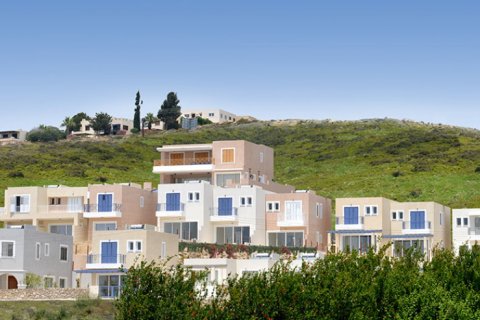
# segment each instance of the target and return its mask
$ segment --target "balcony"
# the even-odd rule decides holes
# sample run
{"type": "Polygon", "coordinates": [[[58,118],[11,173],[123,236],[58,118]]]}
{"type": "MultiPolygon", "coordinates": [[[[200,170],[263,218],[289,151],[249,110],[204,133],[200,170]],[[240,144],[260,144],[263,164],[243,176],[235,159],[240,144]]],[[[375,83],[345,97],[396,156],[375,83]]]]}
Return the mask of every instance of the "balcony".
{"type": "Polygon", "coordinates": [[[46,209],[48,213],[80,213],[84,212],[84,206],[83,204],[81,205],[48,205],[46,209]]]}
{"type": "Polygon", "coordinates": [[[153,173],[194,173],[211,172],[213,169],[214,159],[210,157],[200,157],[198,158],[167,159],[157,160],[154,161],[153,173]]]}
{"type": "Polygon", "coordinates": [[[431,225],[431,221],[403,221],[402,224],[402,233],[405,234],[421,234],[430,233],[432,232],[431,225]]]}
{"type": "Polygon", "coordinates": [[[84,206],[84,215],[83,213],[84,218],[121,218],[122,216],[121,210],[122,206],[121,204],[114,204],[108,205],[88,204],[84,206]]]}
{"type": "Polygon", "coordinates": [[[118,269],[122,267],[126,262],[126,254],[120,254],[109,256],[103,256],[99,254],[92,254],[87,256],[86,269],[118,269]]]}
{"type": "Polygon", "coordinates": [[[229,210],[221,210],[217,207],[211,209],[210,214],[210,221],[213,222],[238,222],[238,208],[233,207],[229,210]]]}
{"type": "Polygon", "coordinates": [[[279,214],[278,217],[277,221],[277,225],[280,227],[302,227],[306,226],[306,223],[304,219],[304,215],[302,214],[301,216],[295,217],[287,217],[286,214],[279,214]]]}
{"type": "Polygon", "coordinates": [[[166,203],[157,203],[156,214],[157,217],[164,218],[180,218],[184,217],[184,212],[185,204],[183,203],[178,204],[180,205],[168,205],[168,207],[166,203]]]}
{"type": "Polygon", "coordinates": [[[336,224],[335,229],[338,230],[359,230],[363,229],[364,221],[364,217],[362,216],[358,217],[352,217],[346,218],[342,216],[343,217],[336,217],[336,224]]]}
{"type": "Polygon", "coordinates": [[[480,227],[469,227],[468,230],[468,235],[475,236],[480,236],[480,227]]]}

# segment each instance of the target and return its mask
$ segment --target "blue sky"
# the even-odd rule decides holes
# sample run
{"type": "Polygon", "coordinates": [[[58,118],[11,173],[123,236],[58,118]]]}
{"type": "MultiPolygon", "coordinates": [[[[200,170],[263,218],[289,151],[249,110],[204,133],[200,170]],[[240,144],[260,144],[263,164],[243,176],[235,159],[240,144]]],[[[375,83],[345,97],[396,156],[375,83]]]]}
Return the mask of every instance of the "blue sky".
{"type": "Polygon", "coordinates": [[[264,120],[290,118],[342,120],[389,117],[450,124],[480,128],[480,1],[267,1],[47,1],[15,1],[0,2],[0,129],[30,129],[39,124],[59,125],[65,116],[82,111],[92,115],[100,110],[115,116],[133,117],[135,92],[140,89],[144,102],[142,112],[157,112],[168,91],[176,91],[183,108],[219,107],[238,114],[249,114],[264,120]]]}

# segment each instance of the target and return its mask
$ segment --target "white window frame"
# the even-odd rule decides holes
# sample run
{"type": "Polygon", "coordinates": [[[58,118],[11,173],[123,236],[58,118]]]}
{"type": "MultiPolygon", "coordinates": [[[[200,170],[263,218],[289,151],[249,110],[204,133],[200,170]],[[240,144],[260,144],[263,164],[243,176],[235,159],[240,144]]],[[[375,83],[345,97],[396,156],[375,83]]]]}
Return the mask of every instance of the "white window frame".
{"type": "Polygon", "coordinates": [[[246,197],[242,196],[241,198],[240,196],[240,204],[239,202],[240,207],[245,207],[247,202],[246,201],[246,197]]]}
{"type": "Polygon", "coordinates": [[[456,217],[456,227],[462,227],[463,223],[463,218],[465,217],[456,217]]]}
{"type": "Polygon", "coordinates": [[[0,240],[0,258],[6,258],[10,259],[15,258],[15,256],[16,242],[13,240],[0,240]],[[2,250],[1,252],[2,246],[4,242],[9,243],[13,243],[12,256],[2,256],[2,250]]]}
{"type": "Polygon", "coordinates": [[[390,217],[392,221],[403,221],[404,219],[404,210],[395,210],[391,211],[391,217],[390,217]],[[401,219],[400,217],[400,212],[402,215],[401,219]],[[393,216],[395,213],[395,219],[393,216]]]}
{"type": "Polygon", "coordinates": [[[47,275],[49,276],[44,276],[43,279],[43,287],[46,288],[54,288],[55,286],[55,276],[47,275]],[[52,286],[50,287],[46,287],[45,279],[52,279],[52,286]]]}
{"type": "Polygon", "coordinates": [[[194,192],[188,192],[187,197],[188,202],[194,202],[194,192]]]}
{"type": "Polygon", "coordinates": [[[54,224],[48,224],[48,232],[51,233],[52,233],[51,231],[51,227],[54,226],[71,226],[72,230],[72,238],[74,235],[74,225],[72,224],[60,224],[56,223],[54,224]]]}
{"type": "Polygon", "coordinates": [[[323,203],[316,203],[316,217],[320,219],[323,219],[323,203]]]}
{"type": "Polygon", "coordinates": [[[40,260],[41,256],[41,244],[40,242],[36,242],[35,245],[35,260],[40,260]]]}
{"type": "Polygon", "coordinates": [[[364,216],[378,216],[378,205],[366,205],[364,208],[364,216]],[[367,208],[371,209],[370,210],[370,213],[367,213],[367,208]],[[375,208],[376,209],[376,213],[373,213],[373,209],[375,208]]]}
{"type": "Polygon", "coordinates": [[[439,214],[439,223],[441,226],[444,225],[444,214],[445,213],[441,212],[439,214]]]}
{"type": "Polygon", "coordinates": [[[167,257],[167,245],[165,241],[162,241],[161,246],[161,258],[163,259],[167,257]]]}
{"type": "Polygon", "coordinates": [[[285,221],[299,221],[303,220],[303,201],[301,200],[285,200],[284,203],[284,217],[285,221]],[[287,216],[287,209],[288,205],[286,205],[291,203],[297,205],[299,204],[299,211],[301,212],[295,214],[295,219],[288,219],[287,216]]]}
{"type": "Polygon", "coordinates": [[[117,240],[101,240],[99,243],[99,254],[101,258],[102,254],[102,243],[109,243],[113,242],[117,243],[117,255],[121,254],[119,252],[120,249],[119,245],[119,241],[117,240]]]}
{"type": "Polygon", "coordinates": [[[45,243],[44,246],[44,255],[45,257],[49,257],[50,253],[50,245],[49,243],[45,243]]]}
{"type": "Polygon", "coordinates": [[[116,231],[118,227],[117,222],[113,221],[104,221],[100,222],[94,222],[93,227],[93,231],[95,232],[111,231],[113,230],[98,230],[98,231],[96,230],[96,226],[100,224],[115,224],[115,229],[116,231]]]}
{"type": "Polygon", "coordinates": [[[194,202],[200,202],[201,197],[200,196],[200,192],[194,192],[194,202]]]}
{"type": "Polygon", "coordinates": [[[129,253],[141,253],[143,249],[143,245],[142,240],[127,240],[126,252],[129,253]],[[133,250],[130,249],[130,243],[133,243],[133,250]],[[138,243],[140,243],[140,250],[138,250],[138,243]]]}
{"type": "Polygon", "coordinates": [[[144,208],[144,204],[145,202],[144,196],[140,196],[139,201],[140,208],[144,208]]]}
{"type": "Polygon", "coordinates": [[[264,162],[264,152],[262,152],[264,151],[260,152],[260,158],[259,156],[260,160],[259,158],[261,164],[262,163],[264,162]]]}
{"type": "Polygon", "coordinates": [[[64,280],[65,282],[65,286],[63,288],[68,288],[67,282],[68,284],[68,278],[64,277],[58,277],[58,287],[61,288],[62,288],[61,283],[61,280],[64,280]]]}
{"type": "Polygon", "coordinates": [[[253,205],[253,197],[251,196],[247,196],[246,199],[246,206],[248,207],[252,207],[253,205]]]}
{"type": "Polygon", "coordinates": [[[468,217],[464,217],[463,216],[462,221],[464,227],[468,227],[469,225],[469,219],[468,217]],[[465,225],[465,218],[467,222],[465,225]]]}
{"type": "Polygon", "coordinates": [[[64,244],[60,244],[59,249],[60,249],[59,252],[59,258],[60,262],[65,263],[69,262],[69,246],[64,244]],[[67,252],[66,256],[66,260],[62,260],[62,248],[66,248],[67,252]]]}
{"type": "MultiPolygon", "coordinates": [[[[31,195],[29,194],[15,194],[10,197],[10,201],[12,197],[20,197],[20,198],[24,197],[28,197],[28,209],[26,210],[22,210],[22,206],[20,203],[20,208],[19,206],[20,211],[12,211],[12,206],[10,202],[10,208],[11,213],[21,213],[25,214],[26,213],[30,213],[31,205],[31,195]]],[[[16,203],[15,206],[16,208],[16,203]]]]}
{"type": "Polygon", "coordinates": [[[221,163],[224,164],[234,164],[235,162],[236,156],[236,152],[235,147],[229,147],[227,148],[221,148],[221,163]],[[224,162],[223,159],[223,150],[233,150],[233,161],[231,162],[224,162]]]}

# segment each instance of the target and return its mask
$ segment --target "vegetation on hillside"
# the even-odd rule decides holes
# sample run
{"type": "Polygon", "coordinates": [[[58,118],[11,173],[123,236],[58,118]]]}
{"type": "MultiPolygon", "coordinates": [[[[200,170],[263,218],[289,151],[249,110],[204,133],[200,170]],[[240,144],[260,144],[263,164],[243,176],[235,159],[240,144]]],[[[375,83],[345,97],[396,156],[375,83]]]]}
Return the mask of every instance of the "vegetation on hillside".
{"type": "Polygon", "coordinates": [[[480,258],[480,247],[475,245],[472,250],[462,249],[457,258],[448,250],[437,250],[431,262],[425,262],[420,254],[411,248],[403,258],[393,259],[383,255],[390,248],[384,247],[377,255],[372,250],[365,255],[358,255],[356,251],[352,253],[329,254],[311,264],[304,263],[300,270],[292,268],[285,264],[278,264],[270,271],[251,274],[240,278],[230,278],[225,286],[216,286],[214,295],[207,289],[208,274],[177,266],[168,269],[144,262],[129,269],[123,288],[123,293],[115,304],[118,319],[303,319],[480,319],[480,279],[478,271],[478,262],[480,258]]]}
{"type": "Polygon", "coordinates": [[[298,189],[311,189],[320,194],[331,198],[353,196],[382,196],[401,201],[437,201],[453,207],[480,207],[480,132],[468,129],[395,120],[369,120],[346,122],[314,121],[283,121],[240,124],[206,125],[194,131],[174,130],[150,134],[144,137],[136,136],[125,138],[109,137],[102,139],[64,141],[0,147],[0,206],[3,202],[3,189],[9,186],[58,184],[73,185],[85,185],[89,183],[138,182],[149,181],[156,183],[160,179],[151,172],[153,160],[160,158],[155,148],[165,144],[206,143],[215,140],[243,139],[273,147],[275,151],[275,172],[277,182],[292,184],[298,189]]]}

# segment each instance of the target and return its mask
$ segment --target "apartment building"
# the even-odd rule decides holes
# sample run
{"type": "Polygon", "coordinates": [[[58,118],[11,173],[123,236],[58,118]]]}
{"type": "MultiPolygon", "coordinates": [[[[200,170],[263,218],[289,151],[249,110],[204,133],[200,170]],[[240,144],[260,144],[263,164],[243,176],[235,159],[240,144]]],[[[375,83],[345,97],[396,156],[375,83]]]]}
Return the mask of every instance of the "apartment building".
{"type": "Polygon", "coordinates": [[[39,231],[33,226],[17,226],[10,228],[0,229],[0,289],[24,289],[27,285],[26,276],[30,273],[40,277],[41,282],[37,285],[48,288],[50,287],[69,288],[72,286],[72,261],[73,241],[71,236],[50,233],[39,231]]]}
{"type": "Polygon", "coordinates": [[[149,262],[153,261],[160,264],[168,262],[167,266],[178,262],[178,238],[176,235],[158,232],[155,230],[155,226],[151,225],[136,224],[127,226],[121,230],[109,230],[95,231],[92,235],[90,252],[86,256],[87,263],[84,268],[75,271],[80,287],[89,289],[91,297],[110,298],[116,298],[121,292],[123,277],[129,268],[143,261],[149,262]]]}
{"type": "Polygon", "coordinates": [[[0,218],[7,226],[24,225],[33,225],[41,231],[72,236],[74,245],[74,268],[80,268],[86,265],[86,254],[90,251],[93,232],[99,231],[124,229],[126,225],[137,224],[156,224],[155,210],[157,199],[157,195],[148,184],[143,189],[140,185],[129,183],[125,184],[106,184],[90,185],[86,187],[51,186],[37,187],[20,187],[8,188],[5,193],[5,201],[7,205],[0,214],[0,218]]]}
{"type": "Polygon", "coordinates": [[[331,200],[317,195],[314,191],[308,190],[296,190],[298,191],[287,193],[271,193],[266,195],[266,212],[267,244],[271,246],[276,246],[299,247],[303,246],[316,247],[321,251],[327,252],[328,232],[331,228],[331,200]]]}
{"type": "Polygon", "coordinates": [[[424,253],[427,259],[431,259],[432,251],[435,247],[451,249],[450,219],[451,209],[445,206],[434,202],[399,202],[384,198],[377,198],[344,198],[336,199],[336,217],[335,230],[330,232],[329,243],[333,251],[354,250],[365,252],[370,248],[377,250],[384,245],[391,243],[392,245],[387,253],[393,256],[402,256],[406,249],[413,247],[424,253]]]}
{"type": "Polygon", "coordinates": [[[470,209],[453,209],[452,214],[452,229],[453,249],[457,255],[461,246],[465,246],[470,249],[476,243],[480,244],[480,209],[476,208],[472,208],[470,209]]]}
{"type": "Polygon", "coordinates": [[[0,145],[14,144],[22,142],[26,140],[27,132],[22,130],[12,130],[8,131],[0,131],[0,145]]]}
{"type": "Polygon", "coordinates": [[[235,122],[237,117],[235,114],[226,111],[221,109],[194,109],[190,110],[186,110],[181,113],[184,118],[190,119],[199,117],[210,120],[213,123],[218,123],[235,122]]]}

